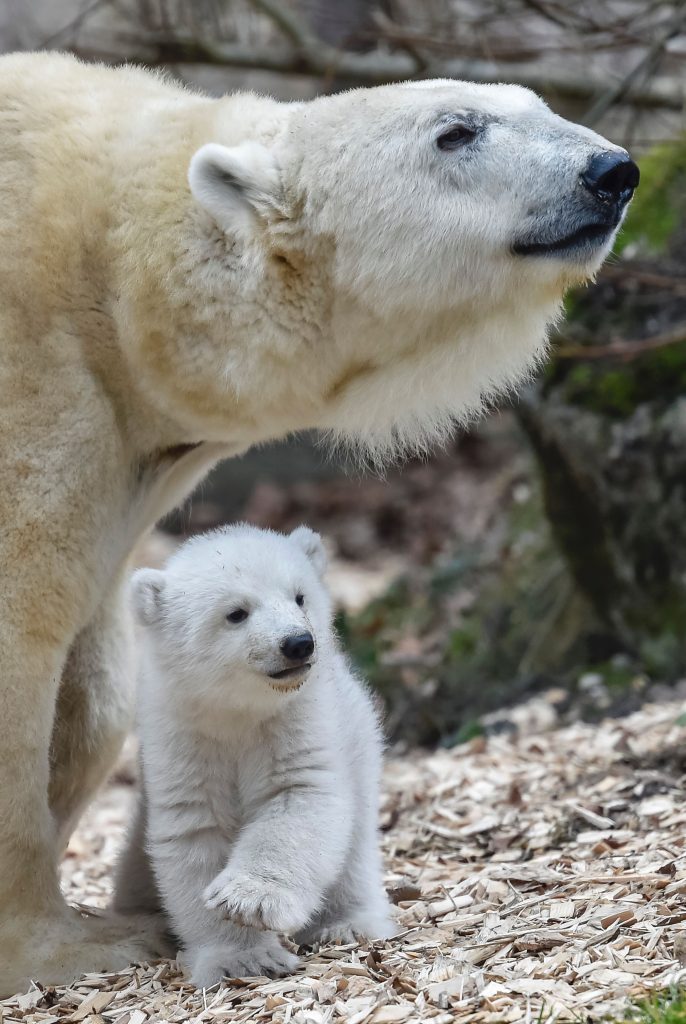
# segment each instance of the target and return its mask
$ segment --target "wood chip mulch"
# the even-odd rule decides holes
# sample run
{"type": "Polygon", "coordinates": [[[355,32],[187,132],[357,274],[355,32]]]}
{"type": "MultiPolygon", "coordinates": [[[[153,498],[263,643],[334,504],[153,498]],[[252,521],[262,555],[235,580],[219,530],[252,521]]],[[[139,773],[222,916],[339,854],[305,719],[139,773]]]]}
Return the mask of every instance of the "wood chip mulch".
{"type": "MultiPolygon", "coordinates": [[[[325,947],[303,956],[300,970],[288,979],[232,981],[212,991],[194,991],[170,961],[132,967],[122,973],[90,975],[70,988],[40,988],[0,1003],[0,1020],[51,1023],[73,1021],[95,1024],[274,1021],[284,1024],[394,1024],[430,1019],[434,1023],[624,1019],[630,1002],[686,981],[686,730],[683,703],[651,704],[629,718],[529,732],[521,712],[512,731],[474,740],[453,750],[388,758],[382,819],[388,890],[397,906],[401,935],[385,943],[325,947]]],[[[109,895],[111,869],[134,791],[120,780],[105,791],[74,836],[64,868],[65,889],[72,901],[104,905],[109,895]]],[[[523,706],[540,729],[542,698],[523,706]]]]}

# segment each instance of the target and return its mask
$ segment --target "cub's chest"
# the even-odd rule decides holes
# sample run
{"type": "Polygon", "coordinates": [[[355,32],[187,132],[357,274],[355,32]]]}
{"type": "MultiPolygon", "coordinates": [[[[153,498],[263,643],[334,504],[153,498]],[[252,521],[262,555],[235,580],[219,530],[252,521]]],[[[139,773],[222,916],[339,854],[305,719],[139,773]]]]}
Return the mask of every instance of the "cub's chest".
{"type": "Polygon", "coordinates": [[[251,822],[274,794],[273,760],[268,751],[249,743],[239,752],[218,752],[205,778],[206,796],[217,826],[227,836],[233,838],[236,832],[251,822]]]}

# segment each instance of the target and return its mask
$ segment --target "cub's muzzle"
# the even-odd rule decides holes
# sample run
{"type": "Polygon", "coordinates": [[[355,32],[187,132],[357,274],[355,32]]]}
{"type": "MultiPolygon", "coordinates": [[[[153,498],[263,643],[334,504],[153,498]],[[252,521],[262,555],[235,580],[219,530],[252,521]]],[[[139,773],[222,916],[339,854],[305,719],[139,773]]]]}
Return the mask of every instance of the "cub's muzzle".
{"type": "MultiPolygon", "coordinates": [[[[279,647],[280,652],[287,664],[283,669],[269,673],[271,680],[287,682],[292,681],[299,686],[311,667],[311,663],[315,648],[314,639],[310,631],[290,634],[282,640],[279,647]]],[[[285,685],[278,689],[287,689],[285,685]]]]}

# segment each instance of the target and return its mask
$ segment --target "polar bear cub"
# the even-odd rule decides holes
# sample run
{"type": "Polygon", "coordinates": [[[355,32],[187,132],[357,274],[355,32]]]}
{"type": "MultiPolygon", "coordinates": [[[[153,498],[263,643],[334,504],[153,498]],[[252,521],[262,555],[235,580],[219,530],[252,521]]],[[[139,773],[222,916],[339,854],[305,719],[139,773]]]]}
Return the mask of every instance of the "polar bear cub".
{"type": "MultiPolygon", "coordinates": [[[[326,560],[320,536],[302,526],[287,536],[242,525],[205,534],[182,545],[163,571],[141,570],[133,577],[133,601],[144,630],[139,686],[139,722],[143,783],[140,817],[129,844],[146,844],[162,904],[181,943],[194,984],[212,986],[224,976],[288,972],[298,960],[280,944],[278,933],[287,933],[303,944],[359,934],[381,939],[394,931],[382,879],[378,835],[378,806],[382,742],[371,698],[336,647],[330,598],[322,578],[326,560]]],[[[141,887],[141,879],[127,877],[144,863],[139,851],[128,848],[119,871],[119,889],[141,887]]]]}

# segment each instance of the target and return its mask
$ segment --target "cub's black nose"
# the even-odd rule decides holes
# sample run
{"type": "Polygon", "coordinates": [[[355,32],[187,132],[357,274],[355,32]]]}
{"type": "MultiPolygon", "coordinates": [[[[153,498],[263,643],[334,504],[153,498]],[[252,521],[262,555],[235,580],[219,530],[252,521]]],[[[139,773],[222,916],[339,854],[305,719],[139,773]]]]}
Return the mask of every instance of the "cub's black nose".
{"type": "Polygon", "coordinates": [[[290,660],[295,661],[302,661],[311,655],[314,650],[314,640],[311,632],[305,632],[301,634],[295,634],[287,637],[281,642],[280,649],[283,655],[290,660]]]}
{"type": "Polygon", "coordinates": [[[592,194],[602,201],[609,202],[626,203],[632,196],[634,189],[638,186],[640,174],[638,166],[633,162],[625,152],[600,152],[593,157],[585,171],[581,176],[581,181],[592,194]]]}

